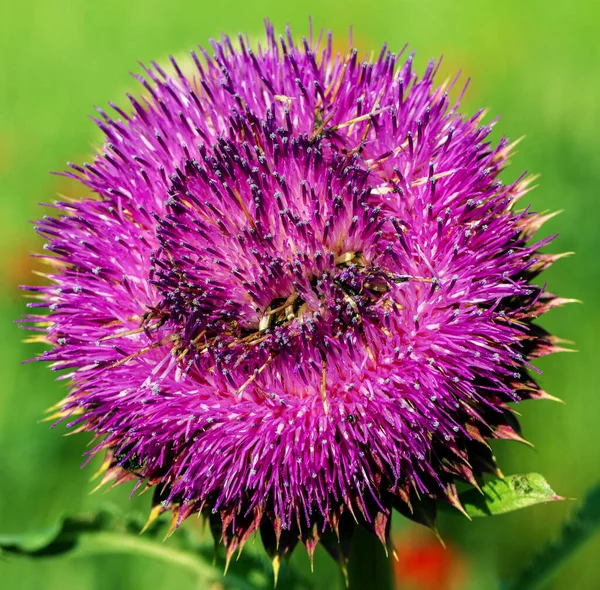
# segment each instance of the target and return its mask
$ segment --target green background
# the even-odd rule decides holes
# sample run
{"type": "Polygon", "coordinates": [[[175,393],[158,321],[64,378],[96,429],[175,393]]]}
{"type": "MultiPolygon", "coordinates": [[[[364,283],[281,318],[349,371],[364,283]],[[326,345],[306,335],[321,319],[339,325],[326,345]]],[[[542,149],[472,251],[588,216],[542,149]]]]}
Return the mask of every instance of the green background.
{"type": "MultiPolygon", "coordinates": [[[[47,172],[62,169],[68,160],[83,161],[100,137],[89,118],[93,105],[122,100],[126,91],[137,88],[127,72],[138,69],[137,62],[184,54],[222,32],[261,35],[263,17],[269,16],[279,29],[288,21],[296,33],[307,32],[309,14],[317,27],[331,28],[344,48],[350,24],[354,26],[354,42],[363,51],[378,49],[385,40],[396,51],[406,43],[417,52],[417,68],[422,70],[427,59],[444,54],[443,74],[461,70],[472,79],[462,110],[470,114],[479,106],[490,107],[490,117],[502,114],[497,131],[515,139],[526,134],[506,178],[517,176],[523,170],[540,173],[539,188],[529,195],[535,210],[565,210],[543,228],[543,234],[560,232],[550,251],[575,251],[577,255],[559,262],[543,276],[552,292],[584,301],[552,312],[541,323],[553,332],[574,342],[579,353],[556,355],[539,362],[544,388],[567,403],[530,402],[521,406],[523,430],[536,449],[500,441],[495,447],[505,473],[541,471],[561,495],[578,498],[599,478],[600,348],[600,292],[600,139],[600,45],[597,40],[598,4],[591,0],[575,3],[563,0],[447,1],[405,1],[349,2],[330,0],[287,2],[105,0],[101,1],[31,0],[26,3],[4,3],[0,11],[0,276],[0,458],[0,532],[15,532],[47,525],[60,513],[94,508],[108,500],[129,508],[128,488],[89,496],[94,465],[79,470],[87,436],[63,437],[64,432],[39,422],[43,410],[63,397],[65,384],[55,383],[46,366],[20,363],[36,353],[36,346],[21,344],[24,334],[13,322],[25,309],[17,284],[31,282],[28,254],[40,247],[29,222],[45,213],[37,203],[54,199],[58,193],[78,194],[80,188],[47,172]]],[[[541,544],[553,536],[573,505],[561,503],[470,523],[449,515],[442,523],[442,535],[468,556],[470,588],[491,588],[497,576],[509,576],[541,544]]],[[[44,562],[0,561],[0,587],[8,589],[80,589],[195,588],[187,574],[143,558],[103,557],[44,562]]],[[[600,539],[597,535],[562,571],[551,587],[590,590],[600,587],[600,539]]],[[[336,574],[324,555],[318,554],[314,584],[330,588],[336,574]]],[[[149,501],[145,496],[133,504],[143,510],[149,501]]],[[[298,550],[297,565],[306,568],[305,557],[298,550]]]]}

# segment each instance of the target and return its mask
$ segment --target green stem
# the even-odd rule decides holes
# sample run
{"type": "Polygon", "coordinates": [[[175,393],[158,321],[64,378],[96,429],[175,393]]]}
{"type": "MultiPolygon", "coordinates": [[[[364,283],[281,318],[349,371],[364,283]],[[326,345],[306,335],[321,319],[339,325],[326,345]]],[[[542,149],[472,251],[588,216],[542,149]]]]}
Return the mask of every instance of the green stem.
{"type": "MultiPolygon", "coordinates": [[[[91,534],[84,534],[79,536],[79,541],[85,548],[85,553],[100,554],[127,554],[147,557],[161,560],[185,569],[195,576],[202,584],[203,588],[222,577],[222,572],[206,562],[204,557],[195,552],[169,546],[152,537],[148,538],[127,534],[107,532],[95,532],[91,534]]],[[[229,572],[224,580],[229,584],[233,584],[241,590],[253,590],[253,586],[243,579],[229,572]]]]}
{"type": "Polygon", "coordinates": [[[391,567],[391,558],[387,556],[384,547],[377,537],[359,526],[354,533],[348,565],[349,590],[363,590],[369,588],[380,590],[392,590],[394,586],[391,567]]]}
{"type": "Polygon", "coordinates": [[[514,579],[501,585],[501,590],[532,590],[540,588],[547,584],[571,556],[600,526],[600,482],[589,492],[583,505],[575,514],[573,518],[563,526],[560,538],[555,542],[548,545],[535,555],[527,566],[521,570],[514,579]]]}
{"type": "Polygon", "coordinates": [[[193,552],[171,547],[155,540],[126,534],[107,532],[80,535],[80,542],[85,540],[86,552],[97,554],[105,553],[107,554],[122,553],[145,556],[162,560],[186,569],[195,575],[207,579],[215,579],[215,571],[211,566],[205,563],[203,559],[193,552]]]}

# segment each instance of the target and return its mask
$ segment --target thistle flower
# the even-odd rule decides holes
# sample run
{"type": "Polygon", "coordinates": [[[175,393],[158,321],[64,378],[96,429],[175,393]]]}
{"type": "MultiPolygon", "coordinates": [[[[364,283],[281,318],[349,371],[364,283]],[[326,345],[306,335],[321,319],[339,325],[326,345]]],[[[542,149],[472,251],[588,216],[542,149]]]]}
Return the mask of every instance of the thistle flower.
{"type": "Polygon", "coordinates": [[[301,539],[311,556],[319,540],[343,565],[352,528],[358,522],[387,543],[392,508],[433,528],[437,500],[461,507],[454,484],[461,480],[477,486],[484,472],[499,472],[487,439],[523,440],[507,403],[546,396],[529,375],[531,359],[556,350],[556,340],[531,321],[561,301],[529,281],[556,258],[537,251],[550,240],[527,243],[547,217],[512,208],[530,184],[525,176],[506,186],[498,179],[513,147],[503,138],[495,147],[487,139],[493,124],[483,125],[483,110],[465,119],[447,96],[454,83],[433,86],[438,65],[431,61],[420,79],[412,70],[412,60],[383,48],[376,61],[360,61],[356,51],[333,56],[331,38],[295,42],[290,31],[279,38],[267,23],[267,47],[254,52],[241,36],[236,47],[228,37],[212,42],[213,54],[192,52],[195,72],[186,76],[173,59],[173,76],[154,64],[138,77],[147,93],[128,110],[113,105],[115,119],[98,109],[106,142],[92,164],[72,165],[65,175],[81,181],[96,197],[54,204],[60,216],[41,219],[37,230],[48,239],[46,261],[55,267],[50,286],[32,287],[49,314],[29,316],[53,348],[40,356],[56,370],[69,370],[70,390],[55,416],[97,437],[90,456],[106,451],[104,482],[136,481],[135,488],[155,487],[151,520],[164,510],[172,510],[172,529],[192,513],[206,514],[230,557],[257,530],[276,566],[301,539]]]}

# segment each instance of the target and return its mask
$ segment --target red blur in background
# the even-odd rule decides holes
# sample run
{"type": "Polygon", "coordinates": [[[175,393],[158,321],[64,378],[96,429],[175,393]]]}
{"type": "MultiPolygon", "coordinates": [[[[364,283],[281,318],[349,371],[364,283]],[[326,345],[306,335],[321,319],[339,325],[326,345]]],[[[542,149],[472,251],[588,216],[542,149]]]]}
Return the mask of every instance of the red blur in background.
{"type": "Polygon", "coordinates": [[[395,536],[393,540],[397,558],[392,560],[395,583],[398,590],[460,590],[468,586],[469,576],[469,570],[467,558],[458,548],[452,545],[444,545],[432,534],[426,531],[411,530],[395,536]]]}

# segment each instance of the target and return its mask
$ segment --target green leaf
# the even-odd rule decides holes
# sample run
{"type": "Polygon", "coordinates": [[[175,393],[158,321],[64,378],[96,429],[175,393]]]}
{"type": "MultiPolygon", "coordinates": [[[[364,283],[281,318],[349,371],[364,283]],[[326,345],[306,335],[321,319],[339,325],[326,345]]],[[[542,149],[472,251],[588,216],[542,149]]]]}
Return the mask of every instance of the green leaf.
{"type": "MultiPolygon", "coordinates": [[[[177,567],[186,569],[195,576],[201,588],[216,586],[229,590],[273,590],[273,575],[270,563],[247,549],[238,557],[230,571],[224,576],[225,562],[222,555],[216,554],[213,541],[201,536],[188,527],[183,526],[166,542],[162,542],[169,528],[169,520],[157,519],[140,535],[145,520],[136,514],[122,514],[117,508],[107,507],[99,512],[63,517],[50,526],[33,532],[11,535],[0,535],[0,557],[17,556],[32,558],[49,558],[63,555],[77,557],[119,553],[143,556],[169,562],[177,567]]],[[[292,590],[305,590],[312,585],[293,568],[288,565],[285,569],[285,588],[292,590]]]]}
{"type": "Polygon", "coordinates": [[[272,576],[265,561],[245,552],[236,563],[236,570],[239,574],[232,572],[223,577],[224,566],[222,558],[213,566],[214,548],[213,543],[200,543],[184,526],[166,543],[161,541],[168,528],[168,521],[157,520],[143,535],[139,534],[143,526],[143,519],[135,515],[124,515],[113,508],[107,508],[95,513],[63,517],[52,525],[36,531],[12,535],[0,535],[0,556],[19,556],[31,558],[47,558],[59,556],[89,556],[120,553],[144,556],[169,562],[192,573],[204,588],[218,582],[224,588],[243,590],[253,590],[257,588],[272,588],[272,576]]]}
{"type": "Polygon", "coordinates": [[[0,547],[2,553],[12,553],[26,555],[37,556],[38,552],[52,546],[53,543],[60,534],[62,527],[62,522],[56,522],[50,526],[31,532],[13,535],[0,535],[0,547]]]}
{"type": "Polygon", "coordinates": [[[32,558],[52,557],[69,554],[75,556],[94,555],[110,553],[126,553],[148,556],[172,562],[189,570],[202,579],[216,579],[218,575],[214,569],[205,563],[200,553],[183,550],[173,544],[163,544],[156,541],[161,525],[156,525],[146,536],[140,536],[141,524],[140,520],[133,516],[122,516],[113,509],[105,509],[97,513],[63,517],[52,525],[37,531],[14,535],[0,535],[0,555],[17,555],[32,558]]]}
{"type": "Polygon", "coordinates": [[[565,499],[556,494],[542,476],[536,473],[526,474],[513,475],[500,479],[495,479],[485,484],[481,489],[482,493],[474,489],[467,491],[459,496],[465,510],[470,517],[478,517],[496,515],[505,513],[542,503],[565,499]]]}

